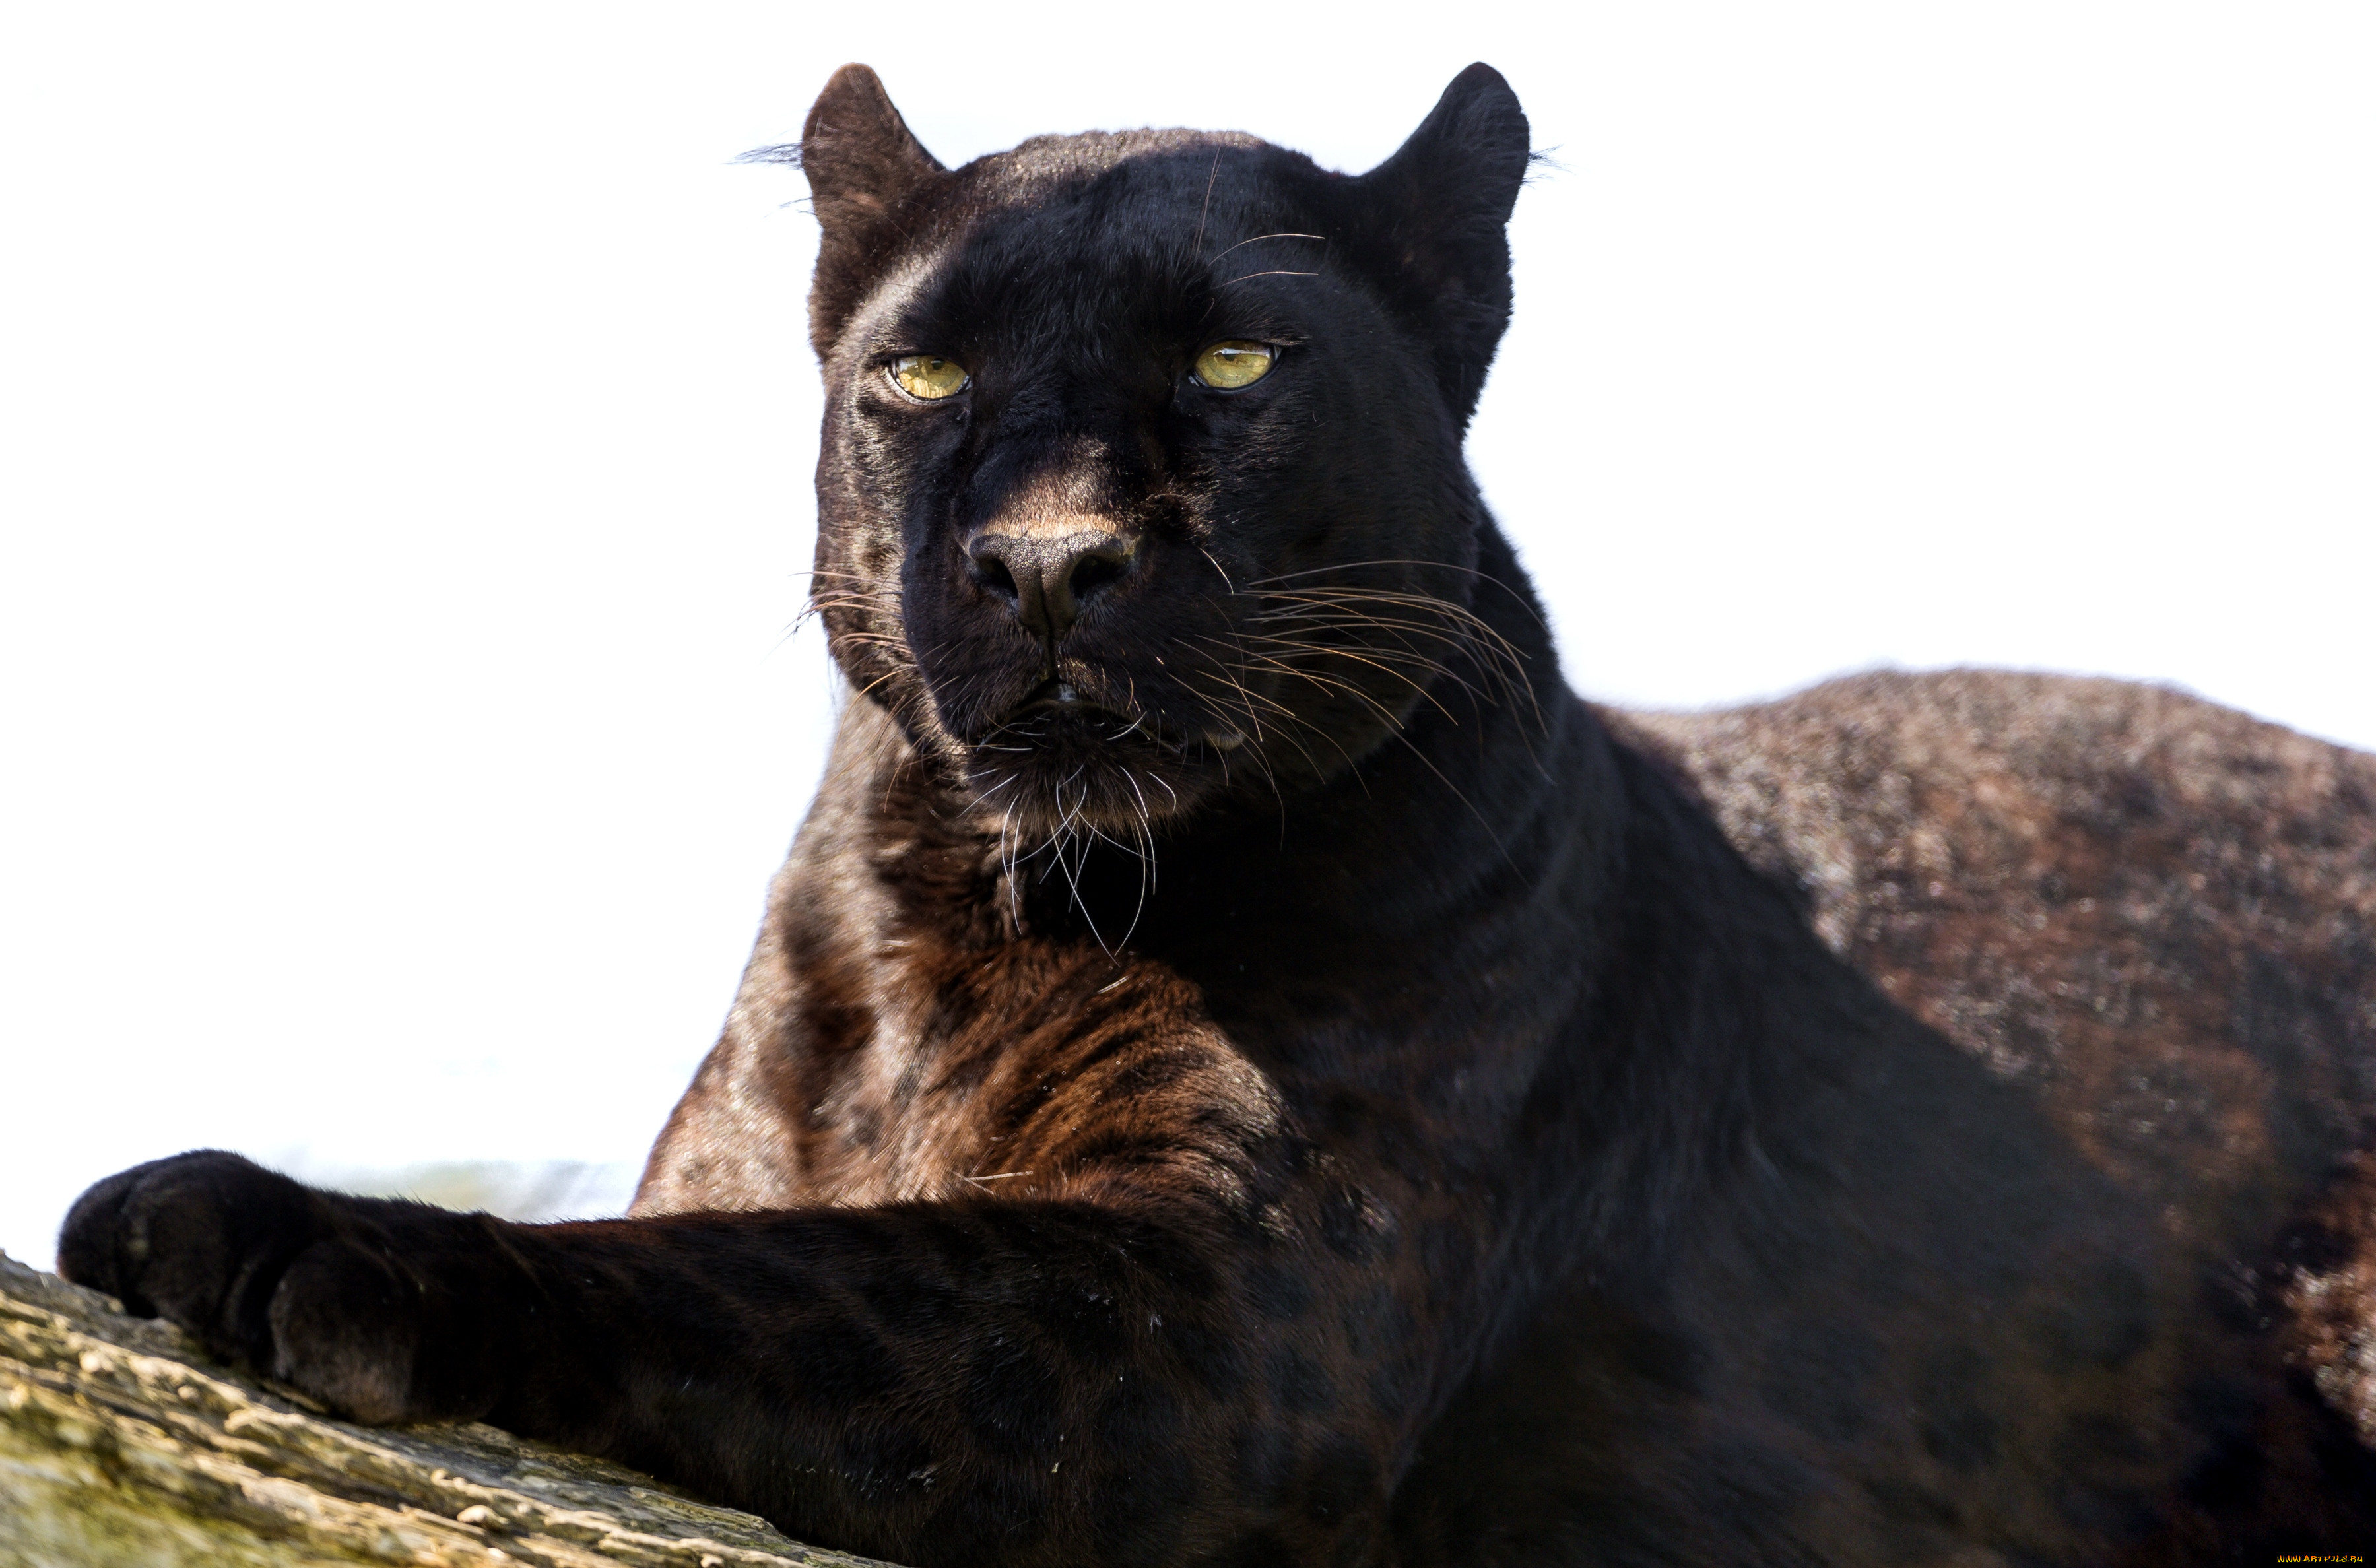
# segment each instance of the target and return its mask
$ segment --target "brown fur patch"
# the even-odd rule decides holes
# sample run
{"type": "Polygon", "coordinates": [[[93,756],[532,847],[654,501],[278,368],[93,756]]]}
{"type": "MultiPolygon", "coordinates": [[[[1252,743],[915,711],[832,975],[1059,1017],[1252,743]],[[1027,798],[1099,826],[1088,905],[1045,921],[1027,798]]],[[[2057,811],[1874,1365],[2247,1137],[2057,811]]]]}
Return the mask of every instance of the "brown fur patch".
{"type": "Polygon", "coordinates": [[[1818,933],[1900,1003],[2008,1078],[2030,1086],[2073,1145],[2123,1185],[2150,1198],[2171,1234],[2233,1261],[2239,1291],[2275,1270],[2299,1358],[2330,1400],[2368,1431],[2376,1356],[2376,1214],[2364,1155],[2376,1109],[2376,760],[2168,689],[2104,680],[1962,671],[1858,676],[1759,707],[1705,714],[1607,714],[1613,725],[1687,782],[1752,861],[1801,891],[1818,933]],[[2330,1263],[2311,1271],[2263,1251],[2292,1193],[2334,1172],[2333,1187],[2291,1234],[2317,1234],[2330,1263]]]}

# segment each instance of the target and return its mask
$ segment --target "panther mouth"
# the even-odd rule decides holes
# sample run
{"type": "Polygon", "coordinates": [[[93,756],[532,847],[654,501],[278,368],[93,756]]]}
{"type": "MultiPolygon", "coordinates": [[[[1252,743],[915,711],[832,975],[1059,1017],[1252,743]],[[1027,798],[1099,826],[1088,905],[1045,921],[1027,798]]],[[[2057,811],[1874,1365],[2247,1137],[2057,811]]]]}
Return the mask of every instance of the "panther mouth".
{"type": "Polygon", "coordinates": [[[1017,742],[1028,744],[1101,742],[1119,745],[1135,740],[1177,756],[1198,745],[1221,753],[1232,752],[1248,739],[1242,731],[1224,721],[1214,720],[1184,731],[1165,725],[1160,719],[1143,712],[1134,715],[1104,704],[1060,676],[1043,681],[999,719],[992,739],[1012,748],[1017,742]]]}
{"type": "Polygon", "coordinates": [[[1132,722],[1129,718],[1094,701],[1068,682],[1059,678],[1051,678],[1028,694],[1002,721],[1006,726],[1036,714],[1071,714],[1087,719],[1103,718],[1118,719],[1127,725],[1132,722]]]}
{"type": "Polygon", "coordinates": [[[968,741],[966,774],[977,802],[1020,829],[1026,840],[1088,829],[1123,843],[1142,840],[1153,822],[1175,816],[1228,778],[1225,757],[1249,738],[1226,721],[1197,715],[1186,720],[1143,707],[1125,712],[1106,694],[1059,676],[1041,681],[1004,712],[987,732],[968,741]]]}

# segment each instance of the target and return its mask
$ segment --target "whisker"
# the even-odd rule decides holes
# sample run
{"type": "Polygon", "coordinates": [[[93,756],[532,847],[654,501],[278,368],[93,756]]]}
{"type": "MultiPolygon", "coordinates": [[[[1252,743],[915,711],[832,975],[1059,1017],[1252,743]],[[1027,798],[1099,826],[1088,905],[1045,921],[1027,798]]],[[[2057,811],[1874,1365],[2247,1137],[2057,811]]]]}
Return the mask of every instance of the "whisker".
{"type": "Polygon", "coordinates": [[[1220,576],[1227,589],[1233,597],[1238,592],[1231,583],[1228,574],[1209,550],[1200,546],[1198,551],[1211,564],[1215,566],[1217,573],[1220,576]]]}
{"type": "MultiPolygon", "coordinates": [[[[1390,737],[1399,742],[1469,811],[1513,870],[1519,869],[1490,821],[1468,799],[1400,729],[1388,711],[1359,689],[1336,683],[1352,695],[1369,704],[1388,722],[1390,737]]],[[[1289,671],[1316,684],[1328,684],[1321,678],[1302,671],[1289,671]]]]}
{"type": "Polygon", "coordinates": [[[1216,262],[1238,248],[1262,241],[1273,239],[1292,238],[1325,242],[1326,236],[1319,234],[1292,232],[1279,232],[1252,237],[1239,242],[1216,254],[1209,260],[1216,262]]]}
{"type": "Polygon", "coordinates": [[[1208,184],[1202,204],[1197,226],[1190,249],[1192,256],[1201,252],[1201,241],[1209,211],[1210,200],[1218,177],[1218,168],[1222,153],[1217,148],[1208,178],[1208,184]]]}
{"type": "Polygon", "coordinates": [[[1408,672],[1390,667],[1393,662],[1412,663],[1432,679],[1440,679],[1458,686],[1474,699],[1482,700],[1482,695],[1468,681],[1442,665],[1420,655],[1374,648],[1356,650],[1340,647],[1266,636],[1261,639],[1265,644],[1297,653],[1344,658],[1373,668],[1409,686],[1429,700],[1453,722],[1452,716],[1430,693],[1429,683],[1415,679],[1408,672]]]}

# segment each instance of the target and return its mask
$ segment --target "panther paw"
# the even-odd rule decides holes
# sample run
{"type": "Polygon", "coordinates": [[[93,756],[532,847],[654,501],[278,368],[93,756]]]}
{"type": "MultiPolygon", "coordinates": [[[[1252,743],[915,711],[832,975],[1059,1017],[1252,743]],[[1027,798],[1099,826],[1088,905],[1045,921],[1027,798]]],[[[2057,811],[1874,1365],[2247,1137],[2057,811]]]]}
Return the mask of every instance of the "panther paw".
{"type": "Polygon", "coordinates": [[[311,1189],[232,1153],[207,1149],[137,1166],[95,1184],[72,1206],[59,1241],[59,1270],[70,1280],[116,1295],[134,1314],[163,1317],[184,1327],[214,1355],[282,1381],[361,1420],[385,1422],[406,1420],[419,1336],[418,1289],[344,1209],[350,1201],[311,1189]]]}

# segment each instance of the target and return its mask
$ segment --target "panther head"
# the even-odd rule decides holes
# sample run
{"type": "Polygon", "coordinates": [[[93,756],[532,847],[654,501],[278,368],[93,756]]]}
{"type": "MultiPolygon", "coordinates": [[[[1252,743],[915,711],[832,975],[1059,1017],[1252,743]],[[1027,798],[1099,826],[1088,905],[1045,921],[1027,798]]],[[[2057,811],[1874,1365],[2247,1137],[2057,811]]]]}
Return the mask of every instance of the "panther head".
{"type": "Polygon", "coordinates": [[[1462,455],[1462,435],[1511,307],[1506,222],[1529,160],[1527,119],[1501,75],[1480,64],[1460,73],[1410,139],[1382,166],[1354,178],[1245,135],[1155,131],[1040,137],[950,171],[921,148],[869,68],[844,66],[813,108],[797,150],[822,231],[811,319],[826,389],[814,601],[853,689],[895,715],[921,756],[1000,830],[1044,838],[1074,827],[1143,834],[1182,814],[1313,787],[1357,765],[1425,704],[1508,681],[1514,659],[1471,608],[1482,505],[1462,455]]]}

